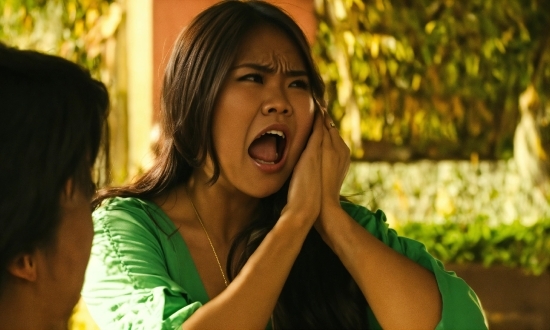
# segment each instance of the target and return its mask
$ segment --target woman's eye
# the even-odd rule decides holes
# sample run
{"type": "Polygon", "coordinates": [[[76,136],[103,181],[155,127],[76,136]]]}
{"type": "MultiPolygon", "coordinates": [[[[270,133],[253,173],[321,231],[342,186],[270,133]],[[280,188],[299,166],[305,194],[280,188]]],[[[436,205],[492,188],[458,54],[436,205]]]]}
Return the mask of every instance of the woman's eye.
{"type": "Polygon", "coordinates": [[[293,81],[290,85],[290,87],[295,87],[303,89],[308,89],[309,87],[309,83],[305,80],[295,80],[297,81],[293,81]]]}
{"type": "Polygon", "coordinates": [[[263,79],[261,75],[259,74],[248,74],[243,76],[238,80],[245,81],[250,81],[259,83],[263,83],[263,79]]]}

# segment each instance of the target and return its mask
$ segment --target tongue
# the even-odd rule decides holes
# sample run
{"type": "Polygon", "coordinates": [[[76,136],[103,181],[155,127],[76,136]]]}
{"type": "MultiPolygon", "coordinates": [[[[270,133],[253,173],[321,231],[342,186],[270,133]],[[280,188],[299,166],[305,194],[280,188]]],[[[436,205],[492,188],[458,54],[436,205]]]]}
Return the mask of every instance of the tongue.
{"type": "Polygon", "coordinates": [[[255,140],[251,145],[248,150],[249,154],[252,158],[260,160],[266,162],[274,162],[278,159],[277,150],[277,142],[276,137],[267,134],[255,140]]]}

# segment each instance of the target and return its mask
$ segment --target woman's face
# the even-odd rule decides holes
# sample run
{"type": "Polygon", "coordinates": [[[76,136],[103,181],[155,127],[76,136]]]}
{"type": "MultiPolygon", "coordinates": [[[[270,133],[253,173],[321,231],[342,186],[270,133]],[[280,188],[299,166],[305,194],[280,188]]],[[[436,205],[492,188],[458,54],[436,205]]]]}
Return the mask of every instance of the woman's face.
{"type": "MultiPolygon", "coordinates": [[[[305,65],[296,46],[283,32],[272,26],[266,25],[254,29],[244,38],[217,98],[214,111],[213,126],[214,145],[218,155],[220,166],[220,178],[218,182],[252,197],[260,198],[268,196],[278,191],[290,175],[308,139],[313,122],[314,106],[305,65]]],[[[210,161],[206,166],[206,173],[212,175],[212,167],[210,161]]]]}

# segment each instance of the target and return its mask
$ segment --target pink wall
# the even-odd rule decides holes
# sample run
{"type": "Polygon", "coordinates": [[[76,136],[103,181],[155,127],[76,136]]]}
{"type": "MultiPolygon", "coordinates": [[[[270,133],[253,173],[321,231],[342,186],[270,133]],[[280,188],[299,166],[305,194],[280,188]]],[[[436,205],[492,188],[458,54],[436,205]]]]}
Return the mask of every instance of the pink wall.
{"type": "MultiPolygon", "coordinates": [[[[174,42],[181,31],[193,18],[197,14],[208,7],[218,2],[218,0],[153,0],[153,7],[153,88],[154,122],[158,119],[160,92],[164,70],[174,42]]],[[[313,0],[269,0],[269,2],[276,4],[283,8],[296,20],[307,36],[311,44],[315,37],[317,23],[315,17],[313,0]]]]}

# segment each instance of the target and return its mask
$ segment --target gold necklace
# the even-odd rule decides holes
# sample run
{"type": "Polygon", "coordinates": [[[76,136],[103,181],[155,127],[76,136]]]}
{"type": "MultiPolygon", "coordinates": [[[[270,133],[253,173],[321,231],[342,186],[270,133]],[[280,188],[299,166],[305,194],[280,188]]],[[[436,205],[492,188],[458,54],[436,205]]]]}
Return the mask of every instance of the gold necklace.
{"type": "MultiPolygon", "coordinates": [[[[207,231],[201,218],[197,210],[187,189],[186,188],[186,192],[188,196],[196,216],[204,231],[208,240],[215,257],[217,262],[224,281],[226,287],[228,286],[228,282],[227,280],[224,272],[215,249],[207,231]]],[[[270,318],[272,329],[273,330],[275,329],[274,325],[273,314],[271,314],[270,318]]]]}
{"type": "Polygon", "coordinates": [[[218,265],[224,281],[226,287],[228,286],[228,282],[222,267],[215,249],[213,244],[202,220],[196,208],[188,191],[186,190],[188,196],[195,213],[197,218],[205,233],[210,245],[218,265]]]}

